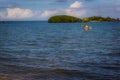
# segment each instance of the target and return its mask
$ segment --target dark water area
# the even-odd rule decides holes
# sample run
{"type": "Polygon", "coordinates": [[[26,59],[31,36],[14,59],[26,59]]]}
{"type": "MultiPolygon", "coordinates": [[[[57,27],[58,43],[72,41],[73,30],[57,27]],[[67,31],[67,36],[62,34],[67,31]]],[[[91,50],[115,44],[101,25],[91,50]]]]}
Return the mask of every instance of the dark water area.
{"type": "Polygon", "coordinates": [[[32,22],[27,22],[23,21],[25,22],[9,22],[4,24],[0,22],[0,79],[13,80],[120,80],[120,22],[104,22],[82,23],[48,23],[43,21],[39,22],[40,21],[32,22]],[[85,25],[86,24],[93,27],[93,29],[91,30],[85,31],[81,25],[85,25]]]}

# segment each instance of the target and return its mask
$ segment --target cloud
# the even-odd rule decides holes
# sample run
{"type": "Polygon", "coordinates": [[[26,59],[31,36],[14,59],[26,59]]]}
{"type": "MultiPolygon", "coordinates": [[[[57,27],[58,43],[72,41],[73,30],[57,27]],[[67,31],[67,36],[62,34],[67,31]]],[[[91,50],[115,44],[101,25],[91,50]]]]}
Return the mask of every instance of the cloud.
{"type": "Polygon", "coordinates": [[[19,19],[24,18],[28,18],[33,16],[33,14],[32,10],[28,9],[14,8],[7,8],[7,18],[12,18],[19,19]]]}
{"type": "Polygon", "coordinates": [[[81,17],[85,15],[86,15],[87,11],[87,10],[82,7],[84,7],[82,2],[78,1],[75,1],[73,4],[72,3],[68,9],[66,9],[65,14],[68,15],[79,17],[81,17]]]}
{"type": "Polygon", "coordinates": [[[108,16],[116,18],[120,18],[120,13],[119,15],[120,11],[119,9],[120,7],[119,5],[98,5],[96,6],[95,6],[87,8],[87,10],[89,14],[86,15],[91,16],[102,16],[107,17],[108,16]]]}
{"type": "Polygon", "coordinates": [[[24,20],[31,19],[42,20],[40,19],[44,20],[47,19],[52,16],[55,15],[60,15],[58,14],[63,15],[63,14],[66,15],[70,15],[78,17],[81,17],[85,15],[86,14],[86,10],[84,9],[83,8],[82,2],[79,2],[77,1],[75,2],[69,6],[68,7],[68,8],[63,9],[59,8],[61,9],[47,10],[43,11],[37,10],[38,11],[33,11],[30,9],[16,8],[6,8],[6,11],[0,12],[0,17],[4,19],[13,20],[24,20]]]}
{"type": "Polygon", "coordinates": [[[70,5],[70,8],[79,8],[83,6],[82,2],[76,1],[74,3],[70,5]]]}
{"type": "Polygon", "coordinates": [[[41,18],[47,19],[52,16],[55,15],[60,15],[58,14],[63,15],[61,14],[65,15],[69,15],[79,17],[85,16],[87,12],[87,10],[82,8],[78,9],[79,8],[65,8],[67,9],[63,9],[53,10],[51,11],[47,10],[43,12],[42,12],[39,14],[38,14],[40,17],[41,18]]]}
{"type": "Polygon", "coordinates": [[[0,18],[7,19],[23,19],[34,18],[41,19],[45,19],[49,18],[49,17],[59,13],[59,10],[53,10],[49,11],[51,10],[46,10],[42,12],[40,11],[34,11],[34,12],[30,9],[14,8],[7,8],[6,11],[0,12],[0,18]]]}
{"type": "Polygon", "coordinates": [[[5,14],[7,13],[3,12],[0,12],[0,18],[5,18],[6,15],[5,14]]]}
{"type": "Polygon", "coordinates": [[[0,17],[4,19],[22,19],[29,18],[33,16],[34,16],[34,14],[32,10],[28,9],[14,8],[7,8],[6,11],[0,12],[0,17]]]}
{"type": "Polygon", "coordinates": [[[66,15],[76,16],[77,17],[81,17],[85,15],[86,15],[87,11],[84,9],[67,9],[66,11],[66,15]]]}
{"type": "Polygon", "coordinates": [[[51,11],[45,10],[47,11],[44,11],[41,15],[41,17],[49,17],[58,13],[58,11],[57,10],[51,11]]]}

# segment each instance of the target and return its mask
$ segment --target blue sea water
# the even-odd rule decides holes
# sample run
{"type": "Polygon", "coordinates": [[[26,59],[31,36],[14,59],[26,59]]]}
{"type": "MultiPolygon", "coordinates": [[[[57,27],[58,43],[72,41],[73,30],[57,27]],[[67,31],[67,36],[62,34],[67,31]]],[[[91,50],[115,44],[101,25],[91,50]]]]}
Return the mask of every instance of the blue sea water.
{"type": "Polygon", "coordinates": [[[10,80],[120,80],[120,22],[103,22],[81,23],[48,23],[45,21],[26,21],[16,22],[12,21],[14,22],[0,23],[0,77],[12,79],[10,80]],[[92,26],[92,30],[85,31],[82,25],[87,25],[92,26]]]}

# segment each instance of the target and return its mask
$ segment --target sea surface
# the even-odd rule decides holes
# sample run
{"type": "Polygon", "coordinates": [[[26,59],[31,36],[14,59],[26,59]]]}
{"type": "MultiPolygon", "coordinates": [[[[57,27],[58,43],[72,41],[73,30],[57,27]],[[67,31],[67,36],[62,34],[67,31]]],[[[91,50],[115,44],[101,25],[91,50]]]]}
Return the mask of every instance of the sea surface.
{"type": "Polygon", "coordinates": [[[48,23],[45,21],[12,21],[14,22],[0,23],[0,79],[11,80],[120,80],[120,22],[103,22],[81,23],[48,23]],[[87,24],[88,26],[92,26],[92,30],[85,31],[82,26],[87,24]]]}

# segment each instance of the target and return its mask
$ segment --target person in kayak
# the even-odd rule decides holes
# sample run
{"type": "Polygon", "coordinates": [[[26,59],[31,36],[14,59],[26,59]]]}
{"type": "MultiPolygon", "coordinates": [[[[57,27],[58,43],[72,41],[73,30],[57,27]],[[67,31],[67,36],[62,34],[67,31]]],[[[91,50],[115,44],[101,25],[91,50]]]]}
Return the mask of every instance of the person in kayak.
{"type": "Polygon", "coordinates": [[[84,28],[84,30],[88,31],[89,30],[89,26],[87,25],[85,25],[84,28]]]}

